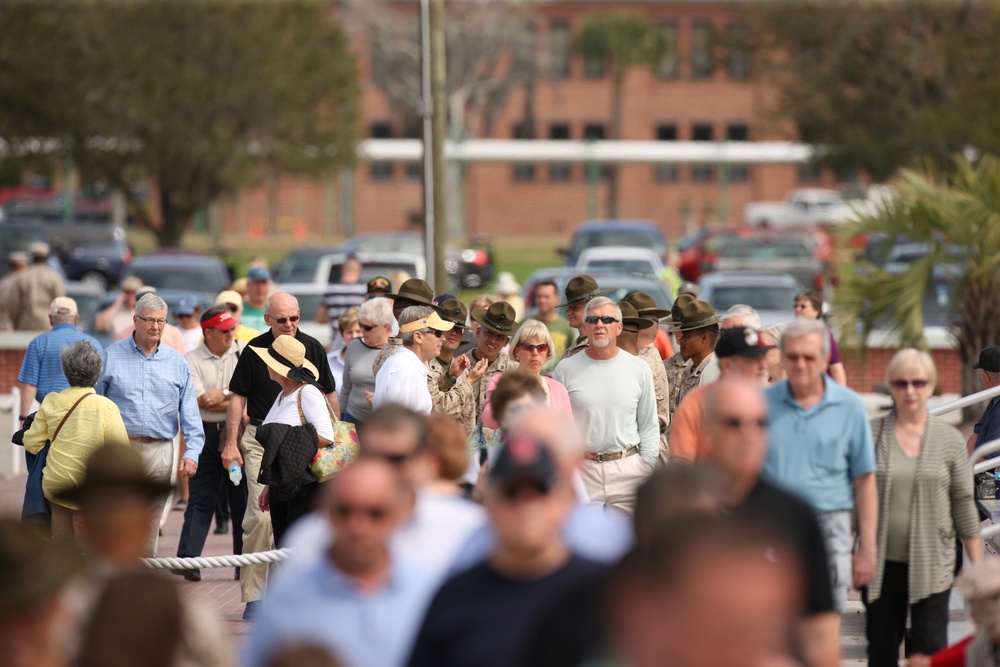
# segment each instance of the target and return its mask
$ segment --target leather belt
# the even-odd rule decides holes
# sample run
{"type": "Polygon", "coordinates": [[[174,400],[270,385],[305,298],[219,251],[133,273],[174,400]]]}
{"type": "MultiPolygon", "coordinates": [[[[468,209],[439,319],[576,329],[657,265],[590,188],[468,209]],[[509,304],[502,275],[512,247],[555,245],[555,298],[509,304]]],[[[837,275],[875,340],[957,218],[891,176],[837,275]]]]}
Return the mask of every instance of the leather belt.
{"type": "Polygon", "coordinates": [[[167,441],[170,439],[164,438],[158,438],[147,436],[139,436],[131,438],[143,444],[149,444],[167,441]]]}
{"type": "Polygon", "coordinates": [[[621,451],[606,453],[597,453],[585,452],[584,457],[588,460],[604,463],[605,462],[617,460],[639,453],[639,446],[636,445],[621,451]]]}
{"type": "Polygon", "coordinates": [[[253,426],[258,427],[262,425],[262,419],[250,418],[249,419],[249,424],[253,426]]]}
{"type": "Polygon", "coordinates": [[[224,429],[226,423],[225,421],[219,422],[207,422],[203,421],[203,426],[204,430],[218,430],[220,431],[224,429]]]}

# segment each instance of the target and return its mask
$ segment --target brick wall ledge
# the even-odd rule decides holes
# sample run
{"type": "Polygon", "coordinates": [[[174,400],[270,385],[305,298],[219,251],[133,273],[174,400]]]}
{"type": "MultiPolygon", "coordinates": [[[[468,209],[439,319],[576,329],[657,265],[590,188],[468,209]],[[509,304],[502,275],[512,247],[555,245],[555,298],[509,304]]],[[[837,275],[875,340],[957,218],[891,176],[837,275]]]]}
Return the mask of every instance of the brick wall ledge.
{"type": "Polygon", "coordinates": [[[5,331],[0,333],[0,350],[25,350],[33,339],[46,332],[44,331],[5,331]]]}

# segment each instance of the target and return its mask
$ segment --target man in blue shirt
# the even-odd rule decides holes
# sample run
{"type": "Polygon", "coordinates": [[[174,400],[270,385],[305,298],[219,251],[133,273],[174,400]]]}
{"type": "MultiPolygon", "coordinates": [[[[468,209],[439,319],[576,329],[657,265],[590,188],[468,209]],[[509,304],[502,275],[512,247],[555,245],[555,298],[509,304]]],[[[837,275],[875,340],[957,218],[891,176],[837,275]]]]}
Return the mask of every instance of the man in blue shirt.
{"type": "Polygon", "coordinates": [[[373,458],[358,460],[328,481],[324,504],[335,541],[323,558],[307,567],[290,571],[270,584],[265,601],[257,617],[243,657],[245,667],[267,666],[282,648],[293,643],[314,643],[325,647],[346,667],[400,667],[405,664],[419,625],[438,579],[390,553],[390,540],[398,525],[405,520],[411,492],[388,461],[373,458]]]}
{"type": "Polygon", "coordinates": [[[36,400],[40,403],[48,393],[58,392],[69,387],[62,369],[60,354],[64,348],[81,339],[88,340],[99,352],[103,348],[95,338],[78,330],[77,325],[79,317],[76,301],[68,297],[57,297],[51,301],[48,318],[53,329],[34,338],[29,344],[17,378],[21,397],[19,421],[23,422],[31,410],[32,403],[36,400]]]}
{"type": "Polygon", "coordinates": [[[764,479],[806,500],[817,513],[830,559],[835,604],[843,612],[849,588],[864,586],[872,581],[875,564],[877,513],[874,449],[868,418],[858,395],[824,376],[830,353],[830,335],[825,325],[817,320],[797,319],[784,331],[780,347],[788,378],[765,390],[771,418],[769,450],[763,473],[764,479]],[[856,508],[858,517],[858,547],[855,552],[851,532],[851,511],[856,508]]]}
{"type": "MultiPolygon", "coordinates": [[[[981,418],[976,424],[968,442],[969,452],[993,440],[1000,439],[1000,395],[990,401],[981,418]]],[[[979,370],[984,389],[989,389],[1000,385],[1000,347],[994,346],[988,346],[981,351],[978,363],[972,367],[979,370]]]]}
{"type": "MultiPolygon", "coordinates": [[[[177,435],[179,422],[185,438],[186,450],[178,468],[180,474],[190,478],[197,470],[197,462],[204,444],[204,433],[190,369],[184,357],[170,347],[160,344],[167,317],[167,305],[158,295],[149,292],[138,300],[133,318],[135,330],[131,336],[113,343],[104,351],[104,372],[95,389],[118,405],[132,445],[142,456],[148,474],[156,480],[170,479],[175,460],[173,441],[177,435]]],[[[167,497],[161,497],[158,503],[147,548],[149,556],[156,557],[159,522],[167,497]]]]}

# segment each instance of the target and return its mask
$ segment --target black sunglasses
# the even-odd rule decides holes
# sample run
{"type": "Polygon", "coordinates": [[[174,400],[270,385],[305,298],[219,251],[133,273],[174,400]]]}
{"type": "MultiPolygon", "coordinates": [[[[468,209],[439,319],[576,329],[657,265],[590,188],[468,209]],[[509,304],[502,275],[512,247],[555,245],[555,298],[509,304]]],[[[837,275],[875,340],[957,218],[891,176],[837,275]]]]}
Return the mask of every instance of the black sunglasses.
{"type": "Polygon", "coordinates": [[[503,498],[507,500],[513,500],[521,496],[526,490],[530,490],[534,494],[541,496],[547,496],[551,490],[550,484],[539,480],[521,480],[501,486],[500,492],[503,498]]]}
{"type": "Polygon", "coordinates": [[[606,325],[611,325],[620,321],[612,316],[587,316],[584,321],[588,324],[595,324],[599,321],[606,325]]]}
{"type": "Polygon", "coordinates": [[[363,331],[367,332],[371,332],[377,326],[373,325],[366,325],[359,322],[359,326],[361,327],[363,331]]]}
{"type": "Polygon", "coordinates": [[[386,508],[378,507],[367,507],[347,505],[338,505],[333,508],[333,513],[338,517],[345,520],[356,514],[362,515],[373,521],[378,522],[382,521],[387,517],[389,512],[386,508]]]}
{"type": "Polygon", "coordinates": [[[755,427],[762,430],[767,429],[769,425],[769,421],[767,418],[747,419],[741,419],[733,417],[735,418],[727,418],[722,420],[722,424],[727,428],[731,430],[737,430],[744,426],[755,427]]]}
{"type": "Polygon", "coordinates": [[[925,388],[929,383],[929,381],[925,379],[908,380],[902,379],[897,380],[891,380],[890,385],[894,388],[900,390],[905,390],[911,385],[917,390],[925,388]]]}
{"type": "Polygon", "coordinates": [[[227,304],[227,306],[228,310],[232,313],[237,313],[240,309],[238,305],[232,304],[227,304]]]}
{"type": "Polygon", "coordinates": [[[426,329],[421,331],[421,333],[426,334],[431,333],[438,338],[443,338],[444,332],[434,329],[426,329]]]}
{"type": "Polygon", "coordinates": [[[281,318],[272,318],[277,324],[282,325],[288,322],[297,323],[300,319],[299,315],[294,316],[287,317],[281,318]]]}

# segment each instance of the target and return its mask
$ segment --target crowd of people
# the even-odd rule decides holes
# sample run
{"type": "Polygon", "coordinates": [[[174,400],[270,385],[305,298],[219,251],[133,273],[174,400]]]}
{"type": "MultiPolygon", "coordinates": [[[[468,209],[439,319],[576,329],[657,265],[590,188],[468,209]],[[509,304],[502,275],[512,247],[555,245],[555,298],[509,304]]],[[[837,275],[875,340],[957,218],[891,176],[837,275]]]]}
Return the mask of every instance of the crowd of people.
{"type": "MultiPolygon", "coordinates": [[[[159,528],[178,480],[188,480],[188,498],[177,556],[200,556],[221,504],[230,516],[234,554],[290,548],[284,562],[237,567],[245,620],[254,623],[239,662],[246,665],[624,665],[833,667],[840,664],[840,621],[851,589],[861,589],[870,666],[897,665],[908,617],[914,664],[930,664],[947,644],[948,598],[964,549],[965,585],[984,601],[998,597],[1000,585],[988,585],[968,454],[962,435],[927,412],[937,379],[932,357],[914,349],[899,350],[887,368],[893,410],[873,420],[848,386],[833,335],[821,319],[822,296],[807,290],[796,298],[794,321],[766,328],[748,305],[721,312],[686,289],[666,311],[641,292],[617,302],[589,275],[535,286],[535,313],[490,296],[467,305],[415,278],[394,286],[382,276],[361,284],[360,264],[351,257],[320,307],[334,336],[329,350],[301,330],[297,299],[268,285],[266,268],[250,271],[245,296],[227,290],[204,313],[178,312],[182,339],[186,355],[167,344],[168,307],[157,295],[130,284],[103,319],[126,333],[105,349],[77,329],[76,303],[60,295],[49,301],[49,330],[32,341],[18,379],[26,394],[19,437],[31,464],[21,525],[0,523],[0,576],[31,578],[41,560],[51,563],[37,587],[0,589],[0,632],[24,659],[10,664],[235,664],[226,634],[200,605],[140,569],[140,558],[157,556],[159,528]],[[359,443],[330,475],[315,472],[316,452],[337,445],[342,433],[355,433],[359,443]],[[116,618],[134,631],[127,642],[114,643],[107,624],[116,618]],[[147,623],[167,629],[151,638],[147,623]],[[260,310],[257,332],[246,328],[260,310]]],[[[986,611],[976,612],[985,629],[959,650],[998,655],[986,611]]],[[[1000,380],[1000,348],[986,348],[979,362],[985,384],[1000,380]]],[[[1000,427],[993,403],[976,429],[979,441],[1000,427]]],[[[201,571],[179,568],[173,573],[197,582],[201,571]]]]}

